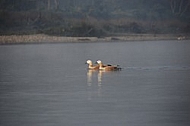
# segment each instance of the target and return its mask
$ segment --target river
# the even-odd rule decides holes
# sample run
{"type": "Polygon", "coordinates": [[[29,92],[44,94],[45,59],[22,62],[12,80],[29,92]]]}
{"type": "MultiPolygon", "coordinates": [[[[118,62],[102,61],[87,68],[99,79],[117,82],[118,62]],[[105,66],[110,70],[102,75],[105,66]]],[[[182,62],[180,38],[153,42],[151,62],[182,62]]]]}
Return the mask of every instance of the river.
{"type": "Polygon", "coordinates": [[[125,42],[96,42],[48,44],[4,45],[0,46],[0,125],[3,126],[92,126],[190,126],[190,43],[188,40],[180,41],[175,41],[147,41],[125,42]],[[89,58],[93,61],[100,60],[104,63],[111,64],[118,64],[123,69],[120,71],[109,72],[97,71],[89,71],[85,63],[89,58]]]}

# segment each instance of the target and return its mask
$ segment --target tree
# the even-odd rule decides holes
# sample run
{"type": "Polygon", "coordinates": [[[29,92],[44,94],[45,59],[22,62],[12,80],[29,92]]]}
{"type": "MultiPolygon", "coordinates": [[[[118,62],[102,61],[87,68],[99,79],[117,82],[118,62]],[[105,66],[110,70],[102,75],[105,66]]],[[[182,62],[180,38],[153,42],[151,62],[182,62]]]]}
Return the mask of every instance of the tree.
{"type": "Polygon", "coordinates": [[[173,14],[178,16],[182,16],[188,9],[190,6],[190,0],[170,0],[170,6],[173,14]]]}
{"type": "Polygon", "coordinates": [[[55,5],[55,9],[58,10],[59,8],[59,1],[58,0],[54,0],[55,5]]]}
{"type": "MultiPolygon", "coordinates": [[[[55,8],[55,10],[59,9],[59,0],[54,0],[55,8]]],[[[51,0],[47,0],[47,6],[48,10],[50,10],[52,5],[52,4],[51,0]]]]}

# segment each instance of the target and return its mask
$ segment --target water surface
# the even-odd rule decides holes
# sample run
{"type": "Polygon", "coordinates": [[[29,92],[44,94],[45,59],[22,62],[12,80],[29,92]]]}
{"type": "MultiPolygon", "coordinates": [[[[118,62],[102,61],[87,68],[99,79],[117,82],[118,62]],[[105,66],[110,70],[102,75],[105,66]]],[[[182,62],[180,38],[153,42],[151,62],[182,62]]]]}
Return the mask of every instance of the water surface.
{"type": "Polygon", "coordinates": [[[52,44],[11,45],[0,46],[0,125],[3,126],[56,126],[138,126],[190,126],[190,75],[190,43],[187,41],[144,41],[142,42],[120,42],[108,43],[104,42],[96,43],[74,43],[52,44]],[[123,68],[122,71],[113,72],[89,71],[84,63],[88,59],[95,61],[99,59],[106,63],[113,64],[118,64],[123,68]]]}

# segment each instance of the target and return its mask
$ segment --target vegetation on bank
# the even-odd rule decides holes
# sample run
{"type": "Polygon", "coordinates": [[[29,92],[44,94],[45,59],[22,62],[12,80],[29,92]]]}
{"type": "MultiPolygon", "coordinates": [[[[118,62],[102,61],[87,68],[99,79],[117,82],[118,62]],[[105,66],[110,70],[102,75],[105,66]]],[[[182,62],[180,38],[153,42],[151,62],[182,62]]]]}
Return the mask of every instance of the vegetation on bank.
{"type": "Polygon", "coordinates": [[[93,36],[98,37],[107,36],[126,33],[124,34],[186,34],[190,33],[190,19],[189,15],[190,9],[190,1],[188,0],[144,0],[135,0],[131,1],[117,0],[82,0],[78,1],[74,0],[21,0],[14,1],[10,0],[2,0],[0,3],[0,35],[13,35],[42,34],[52,35],[59,36],[80,37],[87,36],[91,37],[93,36]]]}

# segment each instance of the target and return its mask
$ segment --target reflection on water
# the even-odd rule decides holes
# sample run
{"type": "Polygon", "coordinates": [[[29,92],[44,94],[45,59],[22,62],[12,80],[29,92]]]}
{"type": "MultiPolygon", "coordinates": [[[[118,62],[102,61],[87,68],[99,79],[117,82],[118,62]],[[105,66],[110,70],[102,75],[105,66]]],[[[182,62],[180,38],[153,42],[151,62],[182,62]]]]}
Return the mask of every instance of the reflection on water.
{"type": "Polygon", "coordinates": [[[87,73],[87,85],[90,86],[92,85],[92,76],[94,72],[97,72],[94,70],[88,70],[87,73]]]}
{"type": "Polygon", "coordinates": [[[98,75],[98,86],[101,87],[102,81],[102,79],[103,71],[99,70],[98,75]]]}
{"type": "Polygon", "coordinates": [[[87,89],[87,93],[88,97],[87,95],[89,101],[90,100],[92,99],[92,94],[91,90],[93,89],[91,89],[92,83],[92,79],[93,73],[96,71],[92,70],[88,70],[87,73],[87,85],[88,85],[87,89]]]}
{"type": "Polygon", "coordinates": [[[97,96],[100,97],[102,96],[102,86],[103,86],[102,82],[104,78],[104,75],[107,75],[105,74],[109,75],[111,73],[115,73],[119,71],[111,71],[97,70],[99,71],[95,70],[88,70],[87,73],[87,77],[88,93],[88,99],[90,100],[92,99],[92,95],[94,91],[94,89],[97,89],[97,96]],[[95,86],[96,88],[93,87],[95,86]]]}
{"type": "MultiPolygon", "coordinates": [[[[94,70],[88,70],[87,73],[87,83],[88,87],[91,87],[93,83],[94,84],[97,85],[97,89],[98,87],[97,92],[97,94],[100,98],[102,95],[101,91],[102,85],[102,79],[103,73],[107,73],[104,71],[98,70],[100,71],[94,70]]],[[[91,97],[90,96],[92,95],[89,95],[88,99],[92,100],[91,99],[91,97]]],[[[90,94],[92,93],[87,93],[90,94]]],[[[91,92],[90,90],[89,92],[91,92]]]]}

